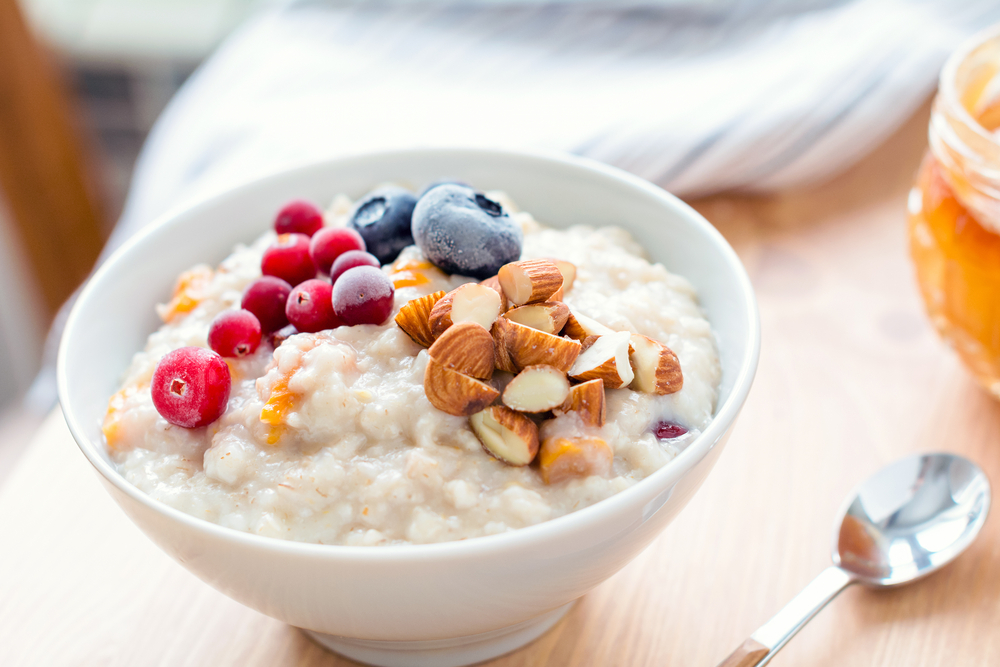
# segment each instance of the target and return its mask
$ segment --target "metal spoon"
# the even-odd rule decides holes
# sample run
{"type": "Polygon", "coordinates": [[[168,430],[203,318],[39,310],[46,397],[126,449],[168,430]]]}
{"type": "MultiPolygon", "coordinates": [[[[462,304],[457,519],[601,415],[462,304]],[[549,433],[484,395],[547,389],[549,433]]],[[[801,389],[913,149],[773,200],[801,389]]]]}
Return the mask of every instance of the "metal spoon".
{"type": "Polygon", "coordinates": [[[989,480],[977,465],[960,456],[940,453],[908,457],[886,466],[858,487],[843,511],[834,538],[832,557],[834,565],[826,569],[776,615],[756,631],[717,667],[760,667],[768,663],[792,636],[848,585],[859,583],[873,587],[891,587],[909,583],[932,573],[950,562],[969,546],[978,534],[988,514],[991,497],[989,480]]]}

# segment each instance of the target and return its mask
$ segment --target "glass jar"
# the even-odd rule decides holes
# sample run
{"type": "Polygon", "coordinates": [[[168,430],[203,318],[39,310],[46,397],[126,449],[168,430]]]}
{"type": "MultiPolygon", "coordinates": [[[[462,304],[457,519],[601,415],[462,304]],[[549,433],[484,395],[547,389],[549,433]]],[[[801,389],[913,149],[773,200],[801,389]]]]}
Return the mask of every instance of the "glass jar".
{"type": "Polygon", "coordinates": [[[944,339],[949,342],[976,377],[995,396],[1000,398],[1000,25],[974,37],[949,58],[941,74],[938,93],[933,104],[929,130],[929,150],[922,164],[908,202],[910,248],[920,289],[933,323],[944,339]]]}

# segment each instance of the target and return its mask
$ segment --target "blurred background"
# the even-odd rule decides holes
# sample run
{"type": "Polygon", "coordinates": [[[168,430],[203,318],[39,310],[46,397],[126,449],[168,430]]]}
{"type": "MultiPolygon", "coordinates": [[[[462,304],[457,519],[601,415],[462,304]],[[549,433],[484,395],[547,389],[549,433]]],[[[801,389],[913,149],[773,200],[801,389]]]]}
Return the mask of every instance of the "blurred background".
{"type": "Polygon", "coordinates": [[[170,207],[300,162],[365,150],[430,145],[496,145],[568,151],[618,165],[688,198],[724,191],[774,192],[830,178],[861,159],[927,102],[944,59],[962,40],[1000,19],[1000,1],[983,0],[456,0],[451,2],[324,0],[0,0],[0,379],[0,470],[37,422],[54,403],[53,341],[44,342],[60,307],[90,271],[110,236],[112,247],[170,207]]]}

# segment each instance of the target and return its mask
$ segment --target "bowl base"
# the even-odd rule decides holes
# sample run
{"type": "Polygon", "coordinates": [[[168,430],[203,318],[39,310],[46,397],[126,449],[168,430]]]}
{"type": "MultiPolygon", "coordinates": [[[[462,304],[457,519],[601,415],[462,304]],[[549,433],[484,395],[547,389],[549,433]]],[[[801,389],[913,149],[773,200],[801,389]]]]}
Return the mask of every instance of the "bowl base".
{"type": "Polygon", "coordinates": [[[536,618],[505,628],[484,633],[442,640],[416,641],[377,641],[353,639],[304,630],[311,638],[324,647],[353,660],[378,667],[460,667],[486,661],[517,649],[535,640],[551,628],[569,611],[575,601],[536,618]]]}

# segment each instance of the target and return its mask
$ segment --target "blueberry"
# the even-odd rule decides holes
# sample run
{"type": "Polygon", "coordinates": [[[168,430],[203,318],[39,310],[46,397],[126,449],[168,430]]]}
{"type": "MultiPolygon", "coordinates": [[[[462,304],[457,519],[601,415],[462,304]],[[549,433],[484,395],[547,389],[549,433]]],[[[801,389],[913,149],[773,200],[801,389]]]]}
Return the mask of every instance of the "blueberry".
{"type": "Polygon", "coordinates": [[[443,184],[429,190],[418,202],[412,216],[412,228],[414,239],[426,257],[444,271],[482,279],[494,276],[503,265],[520,259],[523,235],[520,228],[503,209],[501,205],[469,187],[456,184],[443,184]]]}
{"type": "Polygon", "coordinates": [[[431,190],[442,185],[457,185],[467,187],[472,187],[467,183],[455,179],[447,178],[442,178],[434,181],[429,184],[419,193],[418,198],[422,197],[431,190]]]}
{"type": "Polygon", "coordinates": [[[390,186],[373,190],[356,204],[347,226],[358,231],[364,240],[368,252],[377,257],[382,264],[386,264],[396,259],[400,251],[414,242],[411,232],[411,217],[417,198],[410,192],[402,188],[390,186]]]}

